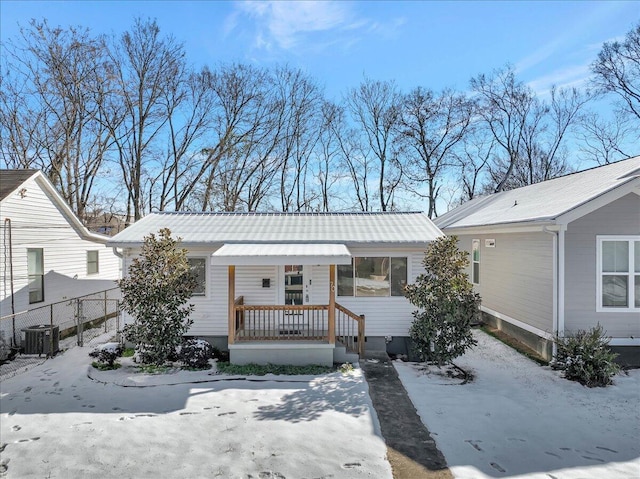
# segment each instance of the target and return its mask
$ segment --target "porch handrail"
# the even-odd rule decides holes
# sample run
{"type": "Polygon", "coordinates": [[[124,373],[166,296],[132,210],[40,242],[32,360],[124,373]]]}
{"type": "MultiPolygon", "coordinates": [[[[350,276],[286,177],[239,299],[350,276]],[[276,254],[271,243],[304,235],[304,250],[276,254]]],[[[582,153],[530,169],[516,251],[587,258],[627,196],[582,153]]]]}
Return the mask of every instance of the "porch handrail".
{"type": "Polygon", "coordinates": [[[361,358],[364,357],[365,347],[365,315],[358,315],[340,304],[336,303],[335,306],[336,310],[339,314],[336,315],[336,338],[342,342],[349,349],[358,353],[361,358]],[[357,335],[357,346],[353,341],[357,335]],[[355,331],[354,324],[357,325],[357,331],[355,331]]]}
{"type": "MultiPolygon", "coordinates": [[[[234,300],[235,328],[235,341],[268,340],[329,340],[328,321],[328,313],[331,305],[244,305],[244,297],[240,296],[234,300]]],[[[360,357],[364,357],[365,347],[365,316],[357,314],[335,302],[335,337],[351,351],[356,352],[360,357]]]]}
{"type": "Polygon", "coordinates": [[[328,305],[247,305],[234,303],[235,317],[235,341],[268,340],[319,340],[328,341],[327,317],[328,305]]]}

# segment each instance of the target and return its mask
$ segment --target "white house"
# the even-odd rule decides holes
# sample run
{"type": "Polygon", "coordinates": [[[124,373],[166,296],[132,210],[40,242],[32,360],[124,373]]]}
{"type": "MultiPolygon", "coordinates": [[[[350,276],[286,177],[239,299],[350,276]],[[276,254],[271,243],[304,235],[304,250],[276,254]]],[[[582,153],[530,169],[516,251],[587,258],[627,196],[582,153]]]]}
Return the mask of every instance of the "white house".
{"type": "Polygon", "coordinates": [[[0,264],[0,317],[5,317],[68,299],[116,287],[115,280],[119,278],[121,270],[120,259],[106,243],[109,237],[89,232],[75,215],[44,174],[36,170],[0,170],[0,216],[2,223],[0,234],[0,245],[2,252],[0,264]]]}
{"type": "Polygon", "coordinates": [[[437,218],[435,222],[446,234],[458,236],[461,249],[469,251],[472,264],[468,272],[476,290],[481,296],[484,315],[491,323],[522,340],[548,359],[552,354],[551,340],[556,330],[560,335],[602,325],[623,362],[636,362],[640,343],[640,156],[568,175],[536,184],[475,199],[437,218]]]}
{"type": "Polygon", "coordinates": [[[180,237],[201,282],[192,299],[195,309],[190,335],[202,337],[225,349],[229,348],[232,362],[331,363],[340,345],[361,352],[365,342],[370,349],[404,348],[414,309],[403,294],[404,285],[413,281],[423,268],[421,264],[427,243],[442,235],[424,213],[164,213],[150,214],[111,239],[108,244],[123,250],[126,267],[139,252],[144,237],[168,227],[174,237],[180,237]]]}

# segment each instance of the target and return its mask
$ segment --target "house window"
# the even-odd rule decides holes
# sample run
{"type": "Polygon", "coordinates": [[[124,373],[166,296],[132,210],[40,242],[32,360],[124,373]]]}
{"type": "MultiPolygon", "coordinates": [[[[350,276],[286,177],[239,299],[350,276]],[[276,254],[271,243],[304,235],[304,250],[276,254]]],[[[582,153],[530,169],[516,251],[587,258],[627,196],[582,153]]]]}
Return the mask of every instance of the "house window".
{"type": "Polygon", "coordinates": [[[472,284],[479,284],[480,276],[480,239],[473,239],[472,242],[472,284]]]}
{"type": "Polygon", "coordinates": [[[350,265],[338,265],[337,274],[338,296],[377,297],[404,296],[404,289],[407,283],[407,257],[384,257],[355,257],[350,265]]]}
{"type": "Polygon", "coordinates": [[[36,249],[27,249],[28,288],[29,292],[29,303],[31,304],[45,301],[44,300],[44,270],[43,249],[40,248],[36,249]]]}
{"type": "Polygon", "coordinates": [[[96,274],[99,272],[99,251],[87,251],[87,275],[96,274]]]}
{"type": "Polygon", "coordinates": [[[206,296],[206,258],[188,258],[188,260],[191,270],[195,277],[197,285],[193,291],[192,296],[206,296]]]}
{"type": "Polygon", "coordinates": [[[636,311],[640,309],[640,237],[615,236],[598,237],[598,246],[597,250],[598,260],[598,300],[597,309],[604,311],[636,311]]]}

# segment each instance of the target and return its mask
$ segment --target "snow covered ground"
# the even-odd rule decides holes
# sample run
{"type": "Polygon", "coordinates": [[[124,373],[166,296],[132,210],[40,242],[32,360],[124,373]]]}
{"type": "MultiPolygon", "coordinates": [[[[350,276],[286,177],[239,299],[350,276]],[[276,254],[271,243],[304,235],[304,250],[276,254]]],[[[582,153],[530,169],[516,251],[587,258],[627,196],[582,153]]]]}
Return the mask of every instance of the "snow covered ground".
{"type": "Polygon", "coordinates": [[[478,346],[454,362],[462,368],[473,373],[476,378],[467,384],[426,371],[419,364],[394,362],[400,377],[423,421],[432,434],[456,478],[472,479],[514,477],[532,479],[640,478],[640,369],[616,377],[614,386],[590,389],[562,378],[559,372],[538,365],[481,331],[474,331],[478,346]]]}
{"type": "Polygon", "coordinates": [[[99,372],[90,367],[89,348],[77,347],[22,374],[2,381],[0,385],[0,476],[11,478],[62,478],[83,477],[116,478],[213,477],[232,478],[391,478],[391,470],[386,458],[386,449],[361,370],[345,375],[338,373],[321,376],[273,376],[242,378],[210,375],[206,372],[180,371],[164,375],[146,375],[125,370],[99,372]]]}

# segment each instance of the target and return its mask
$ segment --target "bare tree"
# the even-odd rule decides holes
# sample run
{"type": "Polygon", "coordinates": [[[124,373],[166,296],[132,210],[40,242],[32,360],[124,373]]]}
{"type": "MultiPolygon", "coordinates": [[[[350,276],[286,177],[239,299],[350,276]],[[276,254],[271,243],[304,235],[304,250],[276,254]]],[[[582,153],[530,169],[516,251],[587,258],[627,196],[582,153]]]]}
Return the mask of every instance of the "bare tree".
{"type": "Polygon", "coordinates": [[[615,114],[613,120],[607,120],[602,118],[597,114],[592,112],[582,116],[580,124],[581,130],[578,137],[581,142],[580,148],[583,158],[601,165],[608,164],[630,156],[625,150],[623,146],[626,139],[638,134],[637,130],[634,131],[632,124],[628,116],[619,114],[615,114]]]}
{"type": "Polygon", "coordinates": [[[349,91],[346,99],[346,103],[356,125],[364,136],[366,144],[372,156],[376,161],[377,186],[376,191],[381,211],[387,211],[392,205],[396,189],[401,183],[403,176],[403,166],[400,160],[396,136],[400,115],[401,96],[393,82],[376,81],[365,78],[360,86],[349,91]]]}
{"type": "Polygon", "coordinates": [[[293,70],[285,67],[277,69],[275,73],[275,100],[281,111],[282,125],[280,141],[276,153],[282,162],[280,166],[280,199],[282,211],[302,211],[310,209],[315,198],[315,194],[309,182],[309,162],[319,138],[321,95],[320,91],[312,79],[299,70],[293,70]]]}
{"type": "Polygon", "coordinates": [[[9,43],[7,48],[14,77],[3,81],[1,121],[5,132],[3,150],[11,165],[25,167],[36,167],[44,170],[67,202],[80,218],[84,218],[87,205],[92,199],[94,183],[110,144],[107,132],[101,121],[101,109],[109,87],[109,77],[103,38],[91,36],[88,30],[76,28],[52,28],[45,22],[39,23],[32,21],[29,27],[21,29],[20,43],[9,43]]]}
{"type": "Polygon", "coordinates": [[[461,182],[463,191],[460,198],[461,202],[473,199],[482,192],[482,187],[483,177],[487,170],[487,166],[492,160],[497,143],[494,137],[476,125],[471,130],[464,140],[460,148],[456,149],[455,154],[459,170],[459,181],[461,182]]]}
{"type": "Polygon", "coordinates": [[[206,169],[202,179],[198,196],[202,210],[219,209],[226,211],[246,210],[255,211],[271,193],[273,180],[279,171],[279,159],[274,155],[282,128],[282,108],[274,99],[274,81],[267,70],[240,64],[224,65],[213,77],[211,87],[215,94],[214,139],[203,151],[206,157],[202,167],[206,169]]]}
{"type": "Polygon", "coordinates": [[[468,130],[473,113],[473,103],[464,96],[449,90],[445,90],[438,94],[428,90],[418,87],[405,96],[402,104],[400,120],[400,134],[406,146],[406,152],[410,159],[408,175],[414,185],[413,192],[428,199],[428,216],[432,218],[437,215],[436,204],[440,187],[439,182],[446,171],[454,162],[454,149],[462,140],[468,130]]]}
{"type": "Polygon", "coordinates": [[[192,192],[197,188],[200,181],[205,174],[208,156],[201,151],[213,129],[213,121],[216,104],[214,92],[212,88],[213,75],[206,66],[199,72],[192,72],[178,83],[176,87],[165,92],[165,105],[167,109],[167,137],[166,156],[159,174],[160,187],[158,208],[163,211],[171,202],[176,211],[184,208],[192,192]]]}
{"type": "Polygon", "coordinates": [[[183,46],[170,37],[161,37],[160,29],[155,21],[137,18],[132,27],[110,46],[110,55],[114,68],[118,90],[105,112],[105,120],[117,150],[118,161],[127,190],[127,222],[136,221],[151,208],[150,190],[154,183],[154,171],[158,166],[158,155],[156,140],[169,118],[167,112],[174,108],[166,104],[167,100],[181,101],[181,97],[171,97],[168,92],[178,89],[185,73],[184,54],[183,46]]]}
{"type": "Polygon", "coordinates": [[[634,118],[637,126],[640,119],[640,22],[626,34],[624,41],[605,42],[595,61],[590,68],[594,74],[593,81],[600,92],[616,94],[620,101],[619,105],[622,111],[634,118]]]}
{"type": "Polygon", "coordinates": [[[345,200],[348,195],[340,195],[336,190],[341,181],[346,175],[341,149],[342,136],[341,124],[344,112],[341,107],[332,102],[324,101],[321,107],[322,122],[320,129],[319,144],[315,174],[319,187],[320,194],[319,198],[320,202],[318,210],[327,212],[333,210],[333,205],[345,200]]]}
{"type": "Polygon", "coordinates": [[[569,172],[564,145],[570,128],[576,124],[581,110],[590,97],[581,93],[575,89],[560,89],[552,88],[550,103],[542,102],[530,88],[516,80],[513,70],[509,67],[503,70],[495,72],[492,77],[479,76],[471,80],[472,87],[478,93],[479,113],[483,123],[499,147],[488,166],[489,177],[495,192],[531,184],[558,176],[569,172]]]}
{"type": "Polygon", "coordinates": [[[536,99],[532,91],[522,83],[517,81],[512,68],[508,67],[502,70],[494,71],[492,75],[488,77],[483,74],[471,79],[471,87],[478,96],[479,108],[478,113],[498,145],[502,148],[505,157],[502,164],[507,168],[503,171],[494,169],[496,184],[494,191],[498,192],[503,190],[515,167],[523,147],[528,119],[531,113],[536,107],[536,99]]]}

